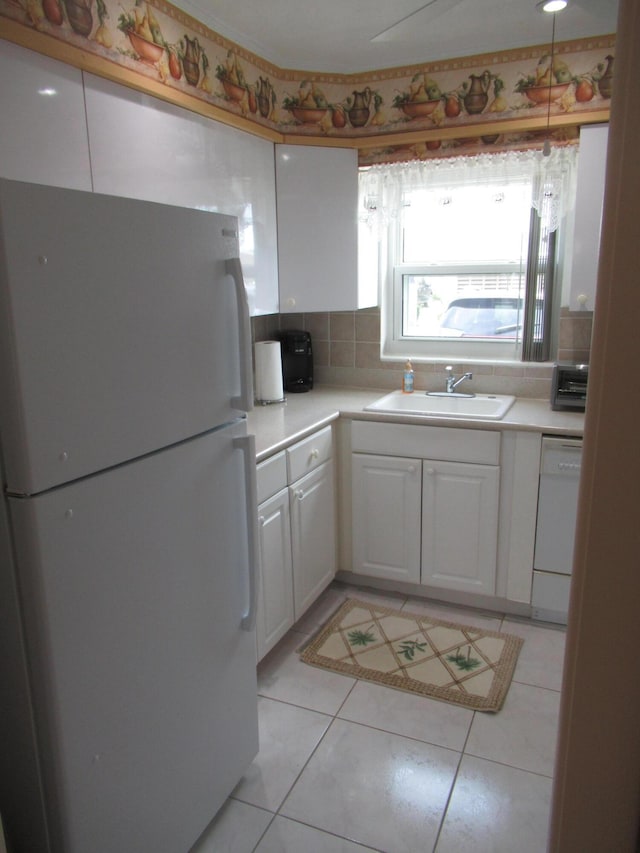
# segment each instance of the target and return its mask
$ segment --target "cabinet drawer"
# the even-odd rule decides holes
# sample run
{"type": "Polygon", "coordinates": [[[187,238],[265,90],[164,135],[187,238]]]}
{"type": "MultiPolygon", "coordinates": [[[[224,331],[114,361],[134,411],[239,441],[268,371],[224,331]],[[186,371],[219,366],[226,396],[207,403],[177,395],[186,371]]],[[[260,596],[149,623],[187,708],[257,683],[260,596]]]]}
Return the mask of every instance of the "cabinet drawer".
{"type": "Polygon", "coordinates": [[[500,447],[500,435],[499,431],[414,425],[404,425],[363,421],[353,421],[352,426],[352,451],[361,452],[448,461],[467,462],[492,465],[499,465],[500,447]]]}
{"type": "Polygon", "coordinates": [[[289,482],[292,483],[316,468],[332,457],[332,427],[328,426],[294,445],[286,450],[289,482]]]}
{"type": "Polygon", "coordinates": [[[257,491],[259,504],[266,500],[279,491],[287,486],[287,472],[285,451],[282,451],[265,460],[257,465],[257,491]]]}

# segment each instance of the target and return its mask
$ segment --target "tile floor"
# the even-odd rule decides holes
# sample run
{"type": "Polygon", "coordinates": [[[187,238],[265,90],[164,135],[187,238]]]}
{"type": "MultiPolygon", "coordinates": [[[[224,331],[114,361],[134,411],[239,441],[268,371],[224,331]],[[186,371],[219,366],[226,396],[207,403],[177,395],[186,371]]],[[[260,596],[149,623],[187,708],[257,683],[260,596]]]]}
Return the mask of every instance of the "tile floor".
{"type": "Polygon", "coordinates": [[[494,614],[361,590],[335,582],[258,667],[261,751],[193,853],[358,853],[365,850],[398,853],[545,853],[565,637],[563,629],[494,614]],[[299,661],[296,652],[348,595],[523,636],[525,641],[505,704],[498,714],[476,712],[313,668],[299,661]]]}

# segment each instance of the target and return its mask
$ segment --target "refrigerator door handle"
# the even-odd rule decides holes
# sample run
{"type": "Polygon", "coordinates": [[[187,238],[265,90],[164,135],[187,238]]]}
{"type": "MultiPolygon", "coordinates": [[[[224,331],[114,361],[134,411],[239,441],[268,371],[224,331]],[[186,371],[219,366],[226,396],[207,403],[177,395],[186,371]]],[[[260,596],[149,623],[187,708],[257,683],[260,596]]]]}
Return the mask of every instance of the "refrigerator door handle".
{"type": "Polygon", "coordinates": [[[231,403],[233,407],[243,411],[250,411],[253,407],[254,399],[251,348],[251,331],[249,310],[241,263],[239,258],[232,258],[226,260],[226,271],[233,279],[235,287],[236,300],[238,312],[239,332],[239,346],[241,389],[240,396],[232,398],[231,403]]]}
{"type": "Polygon", "coordinates": [[[255,436],[251,434],[246,436],[242,436],[234,439],[234,445],[242,450],[244,456],[245,470],[245,482],[246,510],[248,530],[249,559],[248,576],[248,609],[241,620],[241,628],[246,631],[253,631],[255,626],[258,598],[258,571],[260,555],[257,509],[258,504],[257,489],[257,478],[255,436]]]}

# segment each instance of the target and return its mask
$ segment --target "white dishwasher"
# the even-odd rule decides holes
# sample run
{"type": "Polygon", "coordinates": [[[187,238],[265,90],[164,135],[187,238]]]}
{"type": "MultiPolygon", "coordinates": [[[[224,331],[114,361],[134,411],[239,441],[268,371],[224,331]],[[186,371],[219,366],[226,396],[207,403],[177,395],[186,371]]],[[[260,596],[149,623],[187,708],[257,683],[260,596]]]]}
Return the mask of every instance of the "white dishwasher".
{"type": "Polygon", "coordinates": [[[532,598],[532,614],[534,618],[566,624],[569,601],[581,463],[582,440],[578,438],[543,437],[542,444],[535,546],[532,598]]]}

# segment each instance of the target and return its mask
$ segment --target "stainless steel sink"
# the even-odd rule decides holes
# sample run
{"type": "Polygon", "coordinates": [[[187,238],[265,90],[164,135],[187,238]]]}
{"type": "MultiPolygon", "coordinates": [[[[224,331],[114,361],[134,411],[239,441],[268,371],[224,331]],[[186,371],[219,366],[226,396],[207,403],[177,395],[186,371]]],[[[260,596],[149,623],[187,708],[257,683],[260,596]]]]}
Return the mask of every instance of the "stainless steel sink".
{"type": "Polygon", "coordinates": [[[451,394],[430,395],[423,392],[417,392],[406,394],[400,391],[394,391],[380,398],[373,403],[365,407],[365,411],[395,414],[419,415],[458,418],[472,418],[492,420],[501,420],[515,401],[515,397],[506,395],[484,395],[466,396],[451,394]]]}

